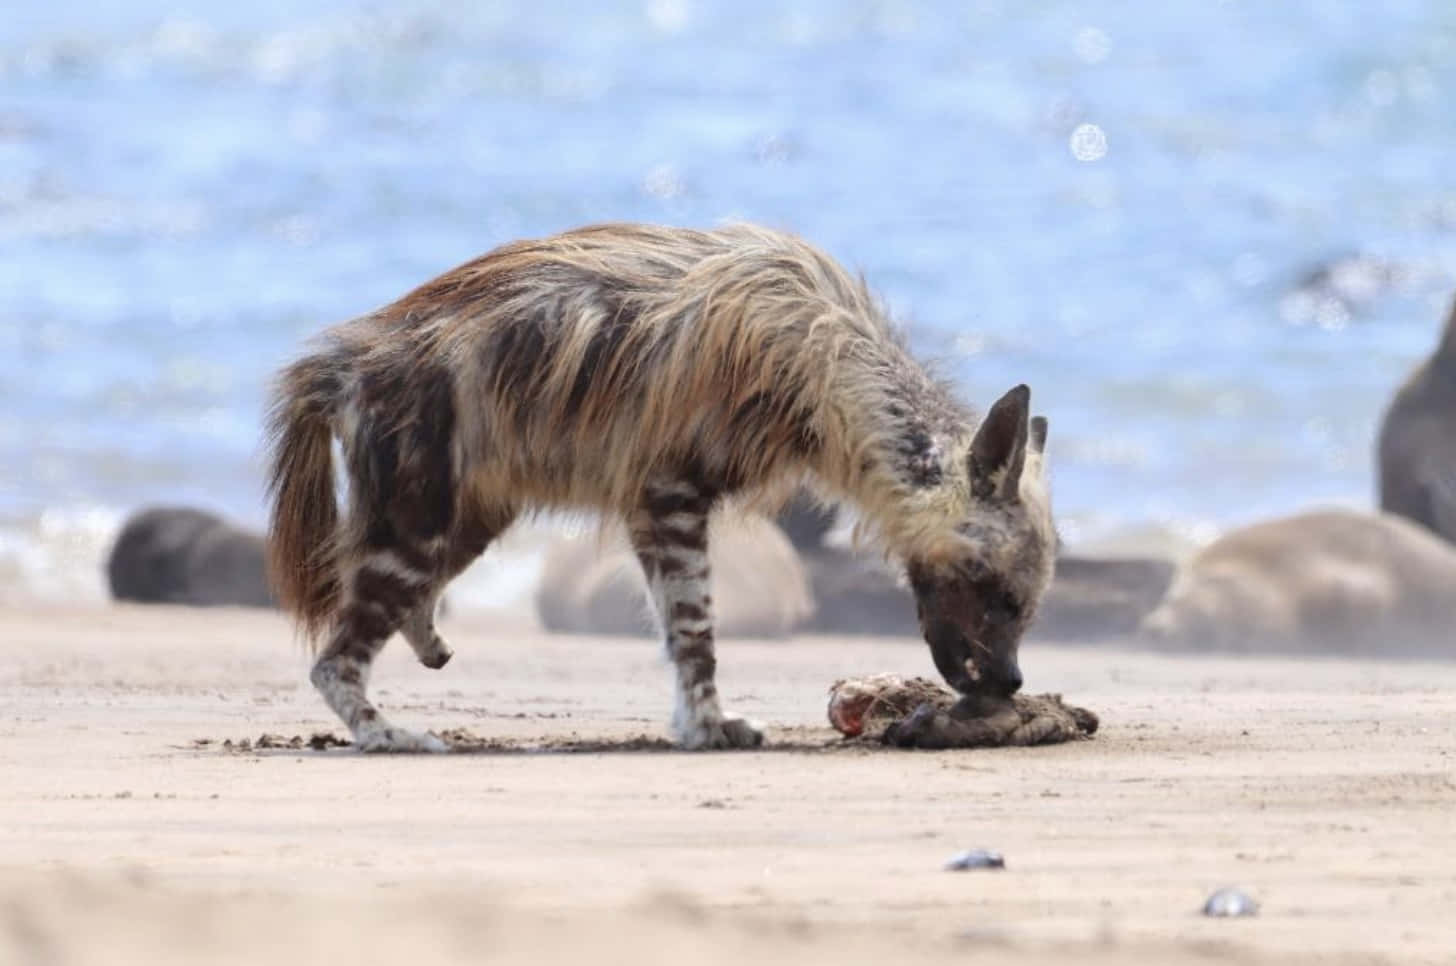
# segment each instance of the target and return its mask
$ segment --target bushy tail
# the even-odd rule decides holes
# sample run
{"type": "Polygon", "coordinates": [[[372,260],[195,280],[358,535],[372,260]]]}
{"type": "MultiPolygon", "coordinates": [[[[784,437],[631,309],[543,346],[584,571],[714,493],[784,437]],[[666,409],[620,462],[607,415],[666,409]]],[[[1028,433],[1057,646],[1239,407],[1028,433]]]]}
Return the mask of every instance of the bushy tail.
{"type": "Polygon", "coordinates": [[[283,371],[276,386],[269,417],[271,461],[268,489],[272,503],[268,543],[269,582],[281,606],[294,617],[309,640],[316,640],[328,626],[339,597],[336,532],[338,517],[332,459],[333,417],[342,386],[336,362],[327,355],[306,356],[283,371]]]}

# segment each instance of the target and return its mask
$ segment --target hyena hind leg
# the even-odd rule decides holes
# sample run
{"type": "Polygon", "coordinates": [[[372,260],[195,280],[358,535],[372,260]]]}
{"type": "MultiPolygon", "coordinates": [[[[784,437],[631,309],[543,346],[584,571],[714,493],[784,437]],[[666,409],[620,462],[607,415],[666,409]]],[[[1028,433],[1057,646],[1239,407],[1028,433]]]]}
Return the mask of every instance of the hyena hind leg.
{"type": "Polygon", "coordinates": [[[759,725],[721,710],[715,680],[716,667],[707,548],[707,520],[716,495],[693,483],[681,482],[649,487],[643,507],[628,520],[628,531],[644,571],[665,633],[667,653],[674,666],[676,694],[673,728],[680,745],[690,749],[758,747],[764,739],[759,725]]]}
{"type": "Polygon", "coordinates": [[[434,623],[443,586],[437,586],[430,591],[421,602],[410,613],[399,630],[416,655],[420,663],[429,669],[442,669],[453,656],[453,650],[439,633],[434,623]]]}
{"type": "Polygon", "coordinates": [[[421,663],[431,669],[442,669],[453,656],[453,650],[438,632],[435,622],[440,598],[446,586],[484,552],[492,540],[510,524],[513,515],[503,511],[492,515],[488,521],[483,517],[459,528],[450,540],[441,574],[406,618],[400,630],[421,663]]]}
{"type": "Polygon", "coordinates": [[[344,596],[332,635],[313,668],[309,678],[329,706],[350,729],[357,747],[364,751],[437,752],[449,750],[443,741],[433,735],[415,733],[391,725],[368,699],[366,689],[373,660],[389,638],[424,601],[433,585],[433,566],[424,551],[418,547],[408,551],[398,548],[365,550],[344,581],[344,596]]]}

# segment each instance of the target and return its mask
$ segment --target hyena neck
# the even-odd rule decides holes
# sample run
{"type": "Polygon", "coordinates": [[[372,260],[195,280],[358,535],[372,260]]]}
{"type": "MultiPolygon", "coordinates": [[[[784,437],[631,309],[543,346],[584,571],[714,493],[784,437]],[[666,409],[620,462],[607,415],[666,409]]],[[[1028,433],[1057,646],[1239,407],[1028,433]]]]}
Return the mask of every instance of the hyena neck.
{"type": "Polygon", "coordinates": [[[970,505],[967,454],[976,423],[970,411],[908,356],[898,354],[886,359],[867,374],[861,372],[856,386],[859,405],[852,408],[858,416],[847,429],[848,452],[856,454],[841,485],[862,514],[861,530],[901,560],[925,555],[932,545],[954,539],[955,525],[967,515],[970,505]]]}

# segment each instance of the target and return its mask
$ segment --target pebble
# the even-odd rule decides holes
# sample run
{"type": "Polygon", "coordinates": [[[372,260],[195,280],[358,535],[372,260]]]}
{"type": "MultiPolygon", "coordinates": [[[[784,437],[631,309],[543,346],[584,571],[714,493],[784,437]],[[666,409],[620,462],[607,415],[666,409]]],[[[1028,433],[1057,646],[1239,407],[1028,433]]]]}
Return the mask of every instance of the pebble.
{"type": "Polygon", "coordinates": [[[955,854],[944,866],[946,871],[963,871],[975,869],[1005,869],[1005,859],[1000,853],[984,849],[972,849],[955,854]]]}
{"type": "Polygon", "coordinates": [[[1220,888],[1208,897],[1201,912],[1206,916],[1215,917],[1247,917],[1257,915],[1259,906],[1255,900],[1242,890],[1234,887],[1220,888]]]}

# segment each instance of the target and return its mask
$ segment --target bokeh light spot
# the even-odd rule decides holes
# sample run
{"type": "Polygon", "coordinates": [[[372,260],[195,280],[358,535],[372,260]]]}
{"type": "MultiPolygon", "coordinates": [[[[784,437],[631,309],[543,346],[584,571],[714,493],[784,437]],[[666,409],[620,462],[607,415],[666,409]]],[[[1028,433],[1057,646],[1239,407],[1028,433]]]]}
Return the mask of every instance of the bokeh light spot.
{"type": "Polygon", "coordinates": [[[1097,124],[1085,123],[1074,128],[1069,140],[1069,148],[1073,157],[1081,162],[1093,162],[1101,160],[1107,154],[1107,139],[1102,129],[1097,124]]]}

